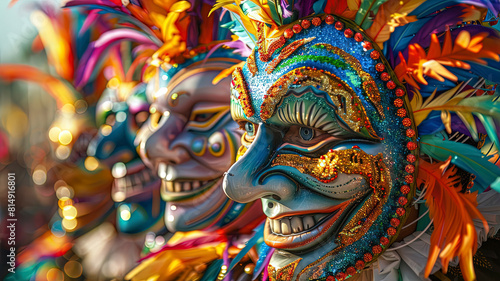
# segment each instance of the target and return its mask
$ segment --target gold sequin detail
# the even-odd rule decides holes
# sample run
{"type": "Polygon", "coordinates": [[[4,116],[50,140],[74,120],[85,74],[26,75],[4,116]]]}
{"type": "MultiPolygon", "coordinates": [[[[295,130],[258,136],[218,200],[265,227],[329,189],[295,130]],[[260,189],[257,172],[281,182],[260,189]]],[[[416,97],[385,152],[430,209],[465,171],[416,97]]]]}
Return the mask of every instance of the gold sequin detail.
{"type": "Polygon", "coordinates": [[[304,86],[314,86],[328,94],[331,98],[337,108],[337,114],[352,130],[370,137],[379,139],[371,124],[367,116],[365,109],[356,94],[349,85],[333,74],[326,71],[317,70],[309,67],[302,67],[293,70],[285,74],[281,77],[269,88],[262,104],[260,114],[263,121],[271,117],[274,113],[275,109],[292,85],[297,84],[304,86]]]}
{"type": "Polygon", "coordinates": [[[287,166],[295,168],[302,173],[310,175],[322,182],[327,183],[334,181],[338,176],[339,172],[346,174],[358,174],[366,178],[370,186],[374,189],[380,189],[384,190],[388,188],[389,175],[381,152],[374,156],[369,154],[358,148],[354,148],[343,150],[331,150],[326,154],[319,157],[321,158],[313,158],[292,154],[279,154],[273,161],[271,166],[287,166]]]}
{"type": "Polygon", "coordinates": [[[254,76],[258,73],[258,68],[255,61],[255,49],[252,49],[251,53],[247,59],[247,66],[249,70],[253,77],[254,76]]]}
{"type": "Polygon", "coordinates": [[[354,69],[355,69],[359,76],[362,80],[362,87],[369,99],[375,107],[381,116],[384,117],[383,109],[380,103],[381,99],[379,90],[372,76],[368,73],[363,70],[360,62],[354,57],[343,50],[337,47],[335,47],[329,44],[322,44],[313,45],[316,46],[320,46],[344,59],[346,63],[350,65],[354,69]]]}
{"type": "Polygon", "coordinates": [[[300,261],[302,259],[299,259],[277,270],[271,265],[268,265],[269,280],[272,281],[291,281],[296,267],[300,261]]]}
{"type": "Polygon", "coordinates": [[[265,23],[257,22],[257,43],[259,55],[260,60],[264,62],[269,61],[276,50],[280,48],[286,43],[286,39],[282,36],[275,38],[266,38],[265,34],[265,29],[264,27],[265,23]]]}
{"type": "Polygon", "coordinates": [[[241,105],[246,116],[249,117],[253,116],[255,112],[254,111],[251,101],[251,97],[248,91],[247,85],[242,72],[242,68],[241,67],[237,67],[232,74],[233,82],[232,86],[234,90],[235,90],[239,93],[239,97],[238,98],[241,105]]]}
{"type": "Polygon", "coordinates": [[[310,37],[312,38],[306,38],[294,41],[281,50],[278,56],[270,62],[266,68],[266,73],[271,74],[279,63],[287,58],[292,54],[299,48],[305,44],[316,38],[314,37],[310,37]]]}

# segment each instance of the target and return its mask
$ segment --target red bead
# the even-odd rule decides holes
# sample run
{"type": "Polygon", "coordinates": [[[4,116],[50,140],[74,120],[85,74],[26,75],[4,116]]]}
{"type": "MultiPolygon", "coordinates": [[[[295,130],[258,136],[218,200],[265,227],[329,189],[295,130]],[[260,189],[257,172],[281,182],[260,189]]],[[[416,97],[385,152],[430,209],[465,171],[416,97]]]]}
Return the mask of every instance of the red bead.
{"type": "Polygon", "coordinates": [[[376,245],[372,247],[372,250],[374,254],[380,254],[382,251],[382,247],[378,245],[376,245]]]}
{"type": "Polygon", "coordinates": [[[354,37],[355,41],[360,42],[363,40],[363,35],[360,33],[356,33],[354,37]]]}
{"type": "Polygon", "coordinates": [[[335,278],[332,276],[328,276],[326,279],[326,281],[335,281],[335,278]]]}
{"type": "Polygon", "coordinates": [[[395,99],[394,104],[396,107],[402,107],[403,105],[403,100],[399,98],[397,99],[395,99]]]}
{"type": "Polygon", "coordinates": [[[405,195],[407,195],[410,191],[410,187],[407,185],[403,185],[400,189],[401,192],[405,195]]]}
{"type": "Polygon", "coordinates": [[[416,160],[416,156],[412,154],[408,154],[410,155],[407,155],[407,161],[411,163],[414,163],[416,160]]]}
{"type": "Polygon", "coordinates": [[[325,22],[330,25],[334,23],[335,19],[334,16],[330,15],[327,15],[325,18],[325,22]]]}
{"type": "Polygon", "coordinates": [[[286,29],[284,32],[284,37],[288,39],[292,37],[294,33],[293,33],[292,29],[286,29]]]}
{"type": "Polygon", "coordinates": [[[407,143],[407,148],[412,151],[413,149],[414,151],[417,147],[417,144],[414,142],[411,141],[407,143]]]}
{"type": "Polygon", "coordinates": [[[404,90],[400,88],[399,88],[397,89],[396,90],[396,96],[401,97],[405,94],[404,90]]]}
{"type": "Polygon", "coordinates": [[[393,218],[390,220],[390,224],[394,227],[398,227],[400,223],[400,220],[397,218],[393,218]]]}
{"type": "Polygon", "coordinates": [[[365,267],[365,262],[361,260],[358,260],[355,265],[356,269],[361,270],[365,267]]]}
{"type": "Polygon", "coordinates": [[[385,67],[383,63],[377,63],[376,66],[375,65],[377,71],[380,72],[384,71],[385,69],[385,67]]]}
{"type": "Polygon", "coordinates": [[[346,276],[345,273],[341,272],[340,272],[336,274],[336,277],[338,281],[344,280],[346,276]]]}
{"type": "Polygon", "coordinates": [[[399,216],[403,216],[405,213],[406,212],[405,209],[400,207],[400,209],[399,207],[396,211],[396,214],[399,216]]]}
{"type": "Polygon", "coordinates": [[[404,118],[402,122],[403,125],[407,127],[411,126],[411,119],[409,118],[404,118]]]}
{"type": "Polygon", "coordinates": [[[346,29],[344,32],[344,36],[347,38],[351,38],[353,35],[353,31],[350,29],[346,29]]]}
{"type": "Polygon", "coordinates": [[[370,262],[373,258],[372,254],[370,253],[365,253],[364,256],[364,261],[366,262],[370,262]]]}
{"type": "Polygon", "coordinates": [[[305,19],[301,21],[301,25],[304,29],[308,29],[310,27],[311,23],[309,20],[305,19]]]}
{"type": "Polygon", "coordinates": [[[372,43],[368,41],[364,41],[363,46],[365,50],[371,50],[373,48],[372,43]]]}
{"type": "Polygon", "coordinates": [[[406,109],[402,108],[400,108],[399,110],[398,108],[396,115],[402,118],[405,117],[407,112],[406,113],[406,109]]]}
{"type": "Polygon", "coordinates": [[[344,26],[344,24],[342,22],[338,21],[335,23],[335,28],[338,30],[342,30],[344,26]]]}
{"type": "Polygon", "coordinates": [[[389,241],[390,240],[386,237],[381,237],[380,239],[380,243],[385,246],[388,245],[389,241]]]}
{"type": "Polygon", "coordinates": [[[397,230],[395,228],[391,227],[390,226],[387,230],[388,235],[393,236],[397,233],[397,230]]]}
{"type": "Polygon", "coordinates": [[[321,19],[318,17],[314,17],[312,20],[312,24],[315,26],[319,26],[321,23],[321,19]]]}
{"type": "Polygon", "coordinates": [[[408,166],[407,164],[405,168],[406,172],[411,173],[413,173],[415,171],[415,167],[413,165],[409,164],[408,166]]]}
{"type": "Polygon", "coordinates": [[[375,60],[380,58],[380,53],[377,51],[375,50],[370,53],[370,57],[375,60]]]}
{"type": "Polygon", "coordinates": [[[399,204],[404,206],[405,205],[406,205],[408,201],[406,197],[401,196],[398,200],[398,202],[399,204]]]}
{"type": "Polygon", "coordinates": [[[413,183],[414,179],[412,175],[406,175],[405,177],[405,181],[410,184],[413,183]]]}
{"type": "Polygon", "coordinates": [[[386,87],[387,85],[387,88],[391,89],[391,90],[396,88],[396,85],[394,81],[388,81],[386,87]]]}
{"type": "Polygon", "coordinates": [[[407,137],[411,137],[410,138],[415,136],[416,134],[414,130],[410,128],[411,129],[407,129],[406,133],[407,137]]]}
{"type": "Polygon", "coordinates": [[[390,75],[386,72],[383,72],[380,77],[383,81],[388,81],[390,79],[390,75]]]}
{"type": "Polygon", "coordinates": [[[352,265],[350,268],[349,266],[346,270],[346,274],[351,275],[351,276],[355,274],[356,274],[356,270],[352,265]]]}
{"type": "Polygon", "coordinates": [[[302,27],[298,24],[295,24],[292,28],[293,32],[297,34],[298,33],[302,31],[302,27]]]}

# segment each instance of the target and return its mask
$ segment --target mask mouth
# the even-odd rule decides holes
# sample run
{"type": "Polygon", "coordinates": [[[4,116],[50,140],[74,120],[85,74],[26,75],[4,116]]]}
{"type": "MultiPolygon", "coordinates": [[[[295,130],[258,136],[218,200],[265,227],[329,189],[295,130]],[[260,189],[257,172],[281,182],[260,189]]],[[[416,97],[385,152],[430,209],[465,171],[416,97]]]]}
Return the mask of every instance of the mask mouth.
{"type": "Polygon", "coordinates": [[[280,249],[299,250],[307,250],[328,236],[336,235],[354,210],[358,206],[363,203],[367,195],[373,191],[367,190],[366,192],[360,193],[353,198],[331,207],[327,209],[319,210],[310,210],[283,214],[273,218],[268,217],[266,221],[264,232],[264,240],[268,246],[280,249]]]}
{"type": "Polygon", "coordinates": [[[146,196],[152,190],[158,188],[159,184],[159,179],[153,171],[145,166],[141,161],[134,161],[134,162],[126,164],[126,174],[121,177],[115,177],[112,189],[112,197],[115,202],[121,202],[132,197],[134,198],[141,199],[138,197],[146,196]]]}
{"type": "Polygon", "coordinates": [[[222,178],[222,176],[216,178],[207,180],[188,179],[178,180],[173,180],[169,181],[164,179],[163,178],[161,188],[162,198],[166,201],[176,201],[188,199],[196,196],[207,191],[216,185],[222,178]]]}

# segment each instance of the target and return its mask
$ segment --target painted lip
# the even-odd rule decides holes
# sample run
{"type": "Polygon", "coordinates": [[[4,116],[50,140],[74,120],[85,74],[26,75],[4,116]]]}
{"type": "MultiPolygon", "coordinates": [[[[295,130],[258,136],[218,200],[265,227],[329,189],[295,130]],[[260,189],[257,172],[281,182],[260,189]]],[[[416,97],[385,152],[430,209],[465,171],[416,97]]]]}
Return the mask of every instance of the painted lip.
{"type": "Polygon", "coordinates": [[[264,230],[264,240],[266,244],[274,248],[283,249],[295,249],[303,247],[312,242],[322,238],[331,228],[339,228],[355,207],[362,203],[358,200],[365,197],[370,192],[365,192],[338,205],[333,206],[327,209],[317,210],[308,210],[297,212],[288,212],[272,218],[267,217],[264,230]],[[323,215],[323,218],[317,222],[314,226],[306,230],[296,233],[286,234],[278,234],[273,232],[272,227],[273,220],[281,219],[286,217],[303,216],[306,215],[313,216],[323,215]]]}
{"type": "Polygon", "coordinates": [[[191,198],[197,196],[206,192],[216,185],[223,177],[216,177],[218,178],[207,180],[188,179],[180,180],[176,180],[172,181],[162,180],[161,187],[161,194],[163,199],[168,202],[173,201],[179,201],[191,198]]]}
{"type": "Polygon", "coordinates": [[[123,177],[119,178],[115,178],[113,183],[112,190],[112,197],[115,202],[121,202],[127,199],[145,196],[151,193],[152,190],[156,190],[160,186],[160,181],[153,171],[146,167],[141,163],[141,165],[134,165],[132,169],[127,169],[127,174],[123,177]]]}

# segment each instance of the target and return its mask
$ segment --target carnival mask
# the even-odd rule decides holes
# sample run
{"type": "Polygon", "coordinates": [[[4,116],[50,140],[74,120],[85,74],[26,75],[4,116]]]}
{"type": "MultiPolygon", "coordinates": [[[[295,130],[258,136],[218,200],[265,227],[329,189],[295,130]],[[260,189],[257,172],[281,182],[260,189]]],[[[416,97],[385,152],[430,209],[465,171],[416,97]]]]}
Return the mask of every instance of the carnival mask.
{"type": "Polygon", "coordinates": [[[157,171],[162,180],[161,194],[163,199],[167,202],[165,220],[169,231],[213,230],[222,228],[231,223],[246,209],[244,204],[233,202],[226,197],[221,187],[223,175],[234,162],[240,142],[241,134],[236,123],[231,119],[229,99],[230,77],[225,78],[215,84],[211,83],[219,73],[235,64],[239,60],[228,58],[210,58],[206,61],[188,62],[180,66],[175,66],[167,71],[160,67],[156,76],[149,83],[148,93],[153,101],[150,110],[152,114],[149,124],[144,130],[140,147],[146,162],[157,171]]]}
{"type": "Polygon", "coordinates": [[[117,203],[117,224],[120,231],[126,233],[139,233],[145,231],[151,231],[151,227],[160,224],[157,228],[161,228],[162,223],[158,223],[163,216],[164,203],[159,196],[160,182],[155,173],[144,165],[139,156],[134,145],[134,141],[138,130],[149,116],[149,104],[146,97],[146,85],[128,82],[120,83],[117,78],[112,78],[108,84],[108,88],[99,101],[97,107],[97,121],[100,126],[99,133],[90,143],[88,151],[89,156],[94,157],[111,168],[114,179],[112,190],[112,199],[117,203]]]}
{"type": "Polygon", "coordinates": [[[280,37],[268,41],[261,40],[243,68],[238,68],[234,71],[231,98],[231,114],[245,132],[242,138],[241,156],[225,176],[224,187],[226,194],[237,202],[249,202],[260,198],[267,218],[264,236],[265,242],[276,249],[269,267],[271,280],[326,280],[341,279],[354,275],[379,256],[395,239],[407,216],[409,201],[414,191],[413,183],[417,150],[413,125],[404,88],[400,85],[382,54],[354,23],[337,17],[323,15],[302,20],[289,29],[280,37]]]}

